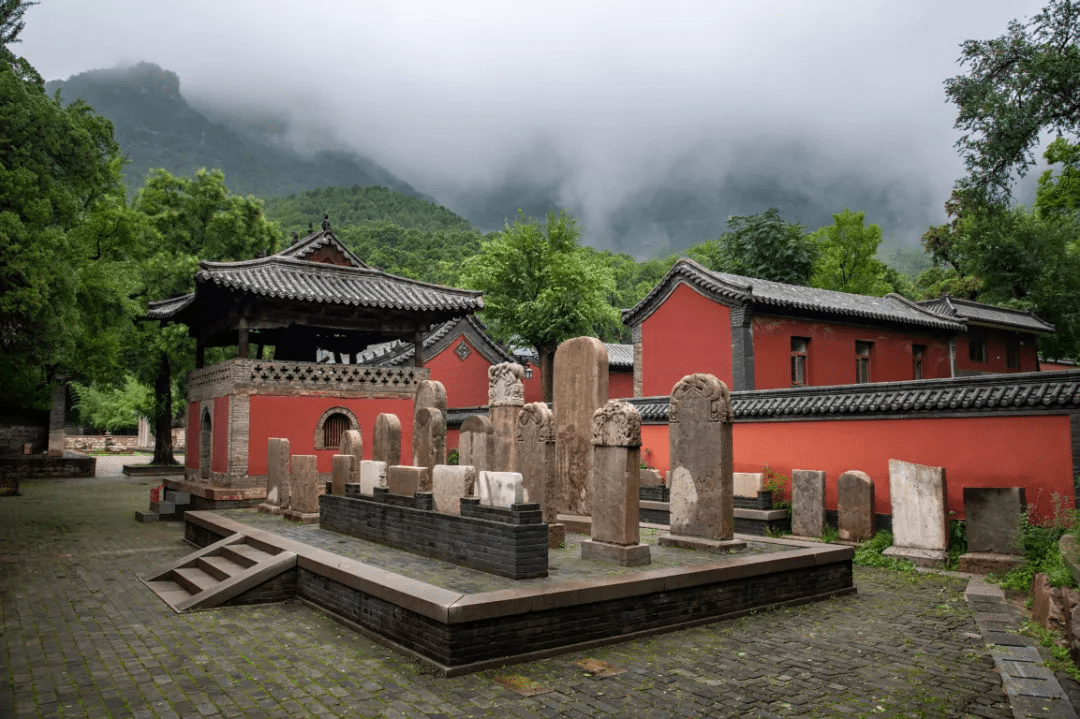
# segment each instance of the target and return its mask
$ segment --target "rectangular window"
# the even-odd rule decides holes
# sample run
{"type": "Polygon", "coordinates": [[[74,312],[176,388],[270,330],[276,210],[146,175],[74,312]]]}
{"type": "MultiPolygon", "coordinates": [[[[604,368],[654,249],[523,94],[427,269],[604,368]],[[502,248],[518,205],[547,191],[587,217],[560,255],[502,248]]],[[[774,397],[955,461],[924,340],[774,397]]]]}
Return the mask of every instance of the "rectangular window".
{"type": "Polygon", "coordinates": [[[1016,370],[1020,369],[1020,343],[1011,339],[1006,345],[1006,351],[1007,369],[1011,369],[1016,370]]]}
{"type": "Polygon", "coordinates": [[[981,329],[971,328],[969,331],[969,359],[974,362],[987,362],[987,351],[985,334],[981,329]]]}
{"type": "Polygon", "coordinates": [[[867,383],[871,382],[870,365],[872,343],[866,342],[856,341],[856,383],[867,383]]]}
{"type": "Polygon", "coordinates": [[[791,376],[792,386],[800,386],[808,384],[807,379],[807,360],[809,339],[805,338],[791,337],[791,376]]]}
{"type": "Polygon", "coordinates": [[[922,345],[912,345],[913,369],[913,378],[917,380],[923,379],[923,360],[926,347],[922,345]]]}

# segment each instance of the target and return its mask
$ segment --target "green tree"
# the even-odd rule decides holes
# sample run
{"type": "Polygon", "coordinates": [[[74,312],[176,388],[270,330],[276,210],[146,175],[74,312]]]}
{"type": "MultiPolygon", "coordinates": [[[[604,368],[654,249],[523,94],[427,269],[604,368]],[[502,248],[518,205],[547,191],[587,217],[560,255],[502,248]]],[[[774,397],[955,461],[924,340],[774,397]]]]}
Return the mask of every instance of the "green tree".
{"type": "Polygon", "coordinates": [[[809,281],[816,261],[818,250],[816,242],[807,235],[801,225],[784,221],[780,216],[779,208],[772,208],[756,215],[730,217],[727,222],[729,230],[719,238],[692,247],[686,252],[690,257],[711,269],[735,274],[793,284],[806,285],[809,281]]]}
{"type": "MultiPolygon", "coordinates": [[[[261,254],[277,252],[280,242],[280,230],[263,216],[261,200],[230,194],[221,171],[202,169],[193,178],[175,177],[163,170],[152,171],[133,202],[134,208],[145,216],[151,230],[139,258],[139,297],[144,301],[161,300],[195,291],[195,272],[200,261],[227,261],[251,259],[261,254]]],[[[195,343],[182,325],[157,326],[152,323],[143,323],[133,331],[127,349],[128,364],[141,382],[154,385],[155,464],[173,464],[171,435],[173,376],[181,376],[194,368],[195,343]]]]}
{"type": "Polygon", "coordinates": [[[875,224],[865,225],[865,213],[846,210],[833,216],[834,224],[819,229],[810,236],[818,243],[819,254],[810,283],[813,287],[866,295],[881,296],[895,290],[887,265],[875,258],[882,239],[881,227],[875,224]]]}
{"type": "MultiPolygon", "coordinates": [[[[0,327],[0,396],[18,405],[47,406],[51,385],[59,375],[114,381],[123,376],[118,360],[120,337],[136,308],[129,298],[133,280],[131,257],[145,226],[126,203],[120,175],[122,160],[109,123],[80,102],[65,107],[45,94],[41,78],[27,62],[7,54],[0,57],[0,327]]],[[[17,4],[13,15],[10,3],[1,7],[0,23],[17,21],[26,4],[17,4]]]]}
{"type": "Polygon", "coordinates": [[[1046,149],[1043,156],[1049,164],[1062,164],[1060,171],[1055,173],[1053,169],[1047,169],[1040,177],[1035,204],[1035,208],[1043,215],[1058,214],[1071,214],[1080,209],[1080,144],[1069,143],[1063,137],[1058,137],[1046,149]]]}
{"type": "MultiPolygon", "coordinates": [[[[677,260],[678,256],[637,262],[630,255],[613,253],[609,250],[597,251],[591,248],[585,248],[587,252],[603,263],[611,270],[614,280],[614,289],[606,299],[613,308],[622,309],[633,307],[653,289],[677,260]]],[[[594,328],[596,336],[607,342],[621,342],[626,343],[630,341],[630,329],[621,322],[621,317],[608,318],[605,323],[594,328]]]]}
{"type": "Polygon", "coordinates": [[[484,319],[497,341],[527,343],[536,349],[539,357],[544,400],[551,401],[553,356],[560,342],[573,337],[592,334],[595,328],[617,319],[616,310],[606,301],[615,288],[610,268],[577,244],[580,229],[575,220],[564,212],[548,214],[545,225],[520,213],[515,223],[485,241],[480,254],[466,260],[462,276],[465,285],[484,292],[484,319]]]}
{"type": "Polygon", "coordinates": [[[964,133],[957,144],[970,176],[958,182],[958,190],[983,202],[1002,202],[1009,197],[1014,173],[1022,177],[1034,162],[1034,152],[1044,131],[1053,130],[1060,134],[1076,134],[1080,127],[1080,12],[1080,3],[1070,0],[1052,0],[1047,6],[1027,23],[1011,21],[1004,35],[988,41],[970,40],[963,43],[960,64],[969,68],[967,74],[948,79],[945,83],[947,97],[959,107],[955,126],[964,133]]]}

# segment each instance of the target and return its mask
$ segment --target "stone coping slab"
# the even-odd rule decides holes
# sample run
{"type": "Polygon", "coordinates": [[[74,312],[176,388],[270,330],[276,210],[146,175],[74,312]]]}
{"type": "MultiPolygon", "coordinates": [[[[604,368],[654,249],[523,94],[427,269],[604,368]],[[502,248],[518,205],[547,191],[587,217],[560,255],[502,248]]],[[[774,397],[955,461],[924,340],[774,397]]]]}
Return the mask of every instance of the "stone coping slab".
{"type": "Polygon", "coordinates": [[[178,479],[166,478],[164,482],[167,488],[215,501],[230,501],[262,499],[266,499],[266,487],[231,488],[178,479]]]}
{"type": "MultiPolygon", "coordinates": [[[[184,516],[186,521],[223,536],[240,532],[259,541],[296,554],[298,566],[445,624],[463,623],[674,590],[784,571],[851,561],[853,548],[818,543],[744,537],[755,542],[781,545],[786,551],[705,561],[680,566],[633,571],[613,576],[605,575],[572,581],[543,580],[513,588],[469,594],[440,587],[317,548],[263,529],[256,528],[216,512],[190,511],[184,516]]],[[[249,517],[266,519],[274,518],[249,511],[249,517]]]]}

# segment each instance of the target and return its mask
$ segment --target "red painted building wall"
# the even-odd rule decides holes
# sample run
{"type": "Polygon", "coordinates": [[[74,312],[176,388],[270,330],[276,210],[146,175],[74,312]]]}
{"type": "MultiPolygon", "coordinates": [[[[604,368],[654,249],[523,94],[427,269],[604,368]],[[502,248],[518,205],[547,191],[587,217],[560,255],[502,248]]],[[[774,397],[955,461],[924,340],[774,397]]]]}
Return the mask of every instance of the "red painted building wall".
{"type": "Polygon", "coordinates": [[[252,476],[266,475],[267,470],[267,447],[269,437],[281,437],[290,439],[290,453],[294,455],[317,455],[317,472],[327,474],[331,472],[332,456],[337,453],[336,449],[314,450],[315,432],[319,419],[326,410],[336,406],[346,407],[357,417],[363,437],[363,457],[371,460],[375,420],[380,413],[395,413],[401,421],[402,437],[402,463],[411,464],[412,457],[411,444],[413,401],[404,399],[366,398],[345,399],[332,397],[306,396],[277,396],[257,395],[251,397],[249,429],[248,474],[252,476]]]}
{"type": "Polygon", "coordinates": [[[1052,361],[1045,361],[1040,362],[1040,371],[1059,371],[1076,370],[1077,366],[1075,363],[1065,364],[1052,361]]]}
{"type": "Polygon", "coordinates": [[[425,367],[431,371],[431,379],[442,383],[446,389],[448,407],[460,407],[486,405],[488,400],[488,369],[491,365],[468,340],[459,336],[450,342],[445,349],[436,355],[425,360],[425,367]],[[464,361],[458,357],[454,350],[462,340],[471,351],[464,361]]]}
{"type": "Polygon", "coordinates": [[[686,374],[700,372],[713,374],[730,387],[732,383],[732,340],[729,308],[704,297],[686,284],[679,284],[668,299],[641,324],[643,396],[667,395],[686,374]]]}
{"type": "MultiPolygon", "coordinates": [[[[890,514],[888,459],[898,459],[946,468],[948,509],[963,517],[963,487],[1025,487],[1028,504],[1039,517],[1053,516],[1053,495],[1063,497],[1071,508],[1073,495],[1070,421],[1067,415],[849,420],[823,420],[800,422],[739,422],[734,425],[734,469],[738,472],[758,472],[766,465],[790,478],[792,468],[826,471],[826,506],[836,510],[836,479],[846,470],[865,471],[875,482],[875,511],[890,514]]],[[[650,448],[651,464],[667,474],[670,466],[667,425],[647,425],[642,428],[642,453],[650,448]]]]}
{"type": "MultiPolygon", "coordinates": [[[[765,315],[756,315],[753,319],[754,367],[756,390],[791,387],[791,341],[793,337],[809,338],[807,353],[807,384],[813,386],[854,384],[856,380],[855,341],[871,342],[870,377],[872,382],[912,380],[914,376],[912,345],[926,346],[923,359],[923,379],[950,377],[949,358],[949,341],[947,337],[928,333],[908,332],[893,328],[861,326],[792,319],[765,315]]],[[[659,394],[671,392],[669,388],[659,394]]]]}
{"type": "Polygon", "coordinates": [[[229,397],[220,397],[213,400],[212,450],[211,469],[214,472],[224,473],[228,471],[228,435],[229,413],[229,397]]]}
{"type": "Polygon", "coordinates": [[[634,397],[633,376],[633,372],[615,371],[609,371],[609,399],[630,398],[634,397]]]}
{"type": "Polygon", "coordinates": [[[956,362],[958,371],[1003,373],[1010,372],[1029,372],[1038,371],[1037,352],[1037,342],[1035,336],[969,325],[969,332],[958,333],[957,338],[956,362]],[[972,337],[971,330],[983,330],[986,346],[986,362],[971,360],[970,349],[972,337]],[[1020,347],[1020,367],[1012,369],[1007,368],[1007,346],[1010,341],[1022,343],[1020,347]]]}

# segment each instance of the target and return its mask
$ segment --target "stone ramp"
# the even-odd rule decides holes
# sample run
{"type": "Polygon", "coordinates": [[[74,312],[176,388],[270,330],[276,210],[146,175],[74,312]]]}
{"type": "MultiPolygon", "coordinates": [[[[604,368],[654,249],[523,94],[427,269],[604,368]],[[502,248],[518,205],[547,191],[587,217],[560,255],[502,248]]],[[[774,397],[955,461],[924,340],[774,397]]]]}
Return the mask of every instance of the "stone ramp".
{"type": "Polygon", "coordinates": [[[144,578],[138,578],[176,612],[217,607],[296,567],[297,555],[241,533],[235,533],[161,568],[144,578]]]}

